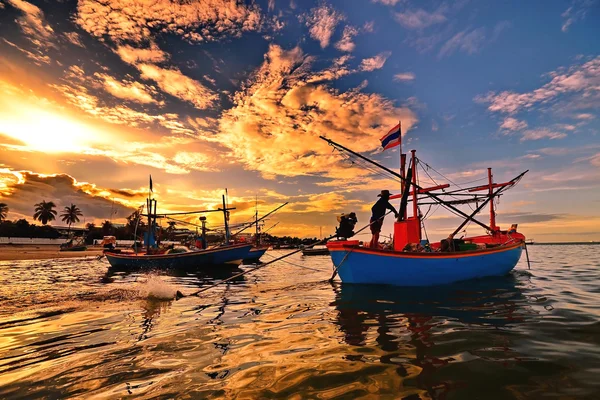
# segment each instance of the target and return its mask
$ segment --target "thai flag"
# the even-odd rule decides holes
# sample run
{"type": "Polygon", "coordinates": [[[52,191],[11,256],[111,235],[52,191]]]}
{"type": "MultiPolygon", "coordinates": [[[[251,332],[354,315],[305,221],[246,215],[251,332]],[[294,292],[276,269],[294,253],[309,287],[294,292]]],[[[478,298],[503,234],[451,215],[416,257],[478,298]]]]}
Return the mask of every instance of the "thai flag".
{"type": "Polygon", "coordinates": [[[392,148],[401,144],[401,125],[399,124],[394,127],[385,135],[380,139],[383,150],[386,150],[392,148]]]}

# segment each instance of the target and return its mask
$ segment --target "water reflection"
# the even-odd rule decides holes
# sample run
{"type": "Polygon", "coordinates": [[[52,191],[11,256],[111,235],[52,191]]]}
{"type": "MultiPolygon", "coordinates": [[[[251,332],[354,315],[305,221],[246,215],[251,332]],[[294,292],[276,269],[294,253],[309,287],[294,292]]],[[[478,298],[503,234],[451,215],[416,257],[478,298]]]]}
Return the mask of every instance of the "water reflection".
{"type": "Polygon", "coordinates": [[[495,369],[501,363],[520,361],[526,359],[512,348],[511,335],[522,324],[539,315],[528,305],[528,299],[519,287],[520,281],[513,276],[509,276],[435,288],[406,288],[354,285],[339,285],[334,287],[335,299],[333,304],[338,312],[337,322],[343,334],[343,342],[353,347],[346,358],[353,361],[374,362],[363,350],[376,347],[379,363],[395,366],[399,378],[398,385],[407,386],[400,380],[407,380],[417,388],[422,389],[427,397],[440,398],[457,389],[464,389],[473,383],[462,382],[464,366],[469,361],[490,361],[495,369]]]}

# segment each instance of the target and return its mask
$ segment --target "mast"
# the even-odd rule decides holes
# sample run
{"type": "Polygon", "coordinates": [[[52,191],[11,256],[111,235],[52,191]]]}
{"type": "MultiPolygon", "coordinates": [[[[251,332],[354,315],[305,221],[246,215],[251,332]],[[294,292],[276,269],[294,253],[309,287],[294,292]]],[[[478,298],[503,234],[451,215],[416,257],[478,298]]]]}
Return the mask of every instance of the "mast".
{"type": "MultiPolygon", "coordinates": [[[[490,227],[492,228],[492,232],[496,231],[497,228],[496,223],[494,205],[493,198],[490,202],[490,227]]],[[[489,193],[489,197],[493,197],[493,181],[492,168],[488,168],[488,173],[489,193]]]]}
{"type": "Polygon", "coordinates": [[[258,247],[260,244],[259,229],[258,222],[258,218],[257,199],[257,194],[255,197],[255,230],[256,246],[258,247]]]}
{"type": "Polygon", "coordinates": [[[226,195],[222,195],[223,207],[224,218],[224,222],[225,234],[226,244],[229,244],[229,241],[230,237],[228,224],[227,211],[225,196],[226,195]]]}

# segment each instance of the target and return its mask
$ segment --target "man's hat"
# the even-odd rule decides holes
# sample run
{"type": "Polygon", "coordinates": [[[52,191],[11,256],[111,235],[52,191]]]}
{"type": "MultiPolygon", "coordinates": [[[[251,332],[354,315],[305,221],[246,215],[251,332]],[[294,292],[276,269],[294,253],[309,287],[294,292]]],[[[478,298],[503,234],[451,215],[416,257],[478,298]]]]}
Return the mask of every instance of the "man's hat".
{"type": "Polygon", "coordinates": [[[390,190],[382,190],[380,194],[376,197],[388,197],[392,195],[389,191],[390,190]]]}

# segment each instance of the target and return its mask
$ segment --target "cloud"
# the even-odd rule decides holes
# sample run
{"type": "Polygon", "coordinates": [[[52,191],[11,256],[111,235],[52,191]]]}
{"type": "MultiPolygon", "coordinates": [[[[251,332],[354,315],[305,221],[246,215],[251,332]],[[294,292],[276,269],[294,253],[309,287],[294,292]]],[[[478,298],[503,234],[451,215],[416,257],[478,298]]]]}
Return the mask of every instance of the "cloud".
{"type": "Polygon", "coordinates": [[[101,38],[108,36],[115,42],[121,42],[128,41],[140,43],[160,34],[173,34],[178,35],[192,42],[212,41],[224,36],[239,36],[245,31],[258,31],[264,22],[258,5],[229,0],[205,0],[197,2],[173,2],[169,0],[82,0],[77,3],[76,23],[83,29],[94,36],[101,38]]]}
{"type": "Polygon", "coordinates": [[[569,94],[578,95],[584,101],[596,98],[600,93],[600,56],[595,58],[581,65],[577,65],[573,66],[566,71],[560,70],[552,72],[548,74],[553,79],[541,87],[530,92],[522,93],[517,93],[509,91],[498,92],[490,92],[483,96],[477,96],[474,101],[484,104],[488,104],[488,111],[512,114],[524,110],[530,109],[536,105],[548,103],[556,99],[560,96],[564,96],[569,94]]]}
{"type": "Polygon", "coordinates": [[[118,46],[115,52],[120,56],[123,61],[136,67],[141,72],[141,78],[154,81],[162,91],[181,100],[193,104],[196,108],[201,110],[211,108],[218,100],[218,95],[201,83],[183,74],[178,68],[174,67],[167,68],[155,64],[157,64],[165,61],[169,58],[167,53],[161,50],[156,44],[152,42],[149,47],[142,48],[138,48],[126,45],[118,46]]]}
{"type": "Polygon", "coordinates": [[[332,36],[338,23],[343,19],[342,15],[331,7],[324,4],[312,9],[310,14],[303,16],[307,27],[309,27],[309,32],[311,37],[316,40],[319,41],[321,48],[326,48],[329,44],[332,36]]]}
{"type": "Polygon", "coordinates": [[[339,155],[331,153],[331,148],[324,142],[318,139],[318,135],[325,135],[343,143],[351,143],[356,151],[370,151],[378,147],[378,140],[383,130],[397,123],[398,118],[402,119],[406,133],[416,123],[416,116],[409,109],[397,107],[390,101],[377,94],[366,94],[356,90],[341,93],[328,87],[325,83],[310,83],[312,76],[321,74],[310,70],[312,58],[305,56],[299,47],[287,50],[275,45],[271,45],[263,63],[242,91],[234,95],[234,107],[223,112],[220,122],[220,134],[211,138],[229,148],[234,156],[242,162],[247,169],[259,171],[267,178],[278,176],[319,175],[334,178],[356,178],[357,170],[348,170],[349,166],[341,164],[339,155]]]}
{"type": "Polygon", "coordinates": [[[114,96],[122,99],[129,100],[144,104],[151,103],[157,104],[157,102],[151,94],[155,91],[147,86],[134,81],[120,81],[107,74],[97,73],[94,75],[101,79],[105,90],[114,96]]]}
{"type": "MultiPolygon", "coordinates": [[[[0,199],[9,205],[9,219],[28,218],[31,222],[35,204],[43,200],[55,202],[58,211],[71,204],[75,204],[82,210],[81,226],[85,217],[86,222],[100,221],[110,218],[111,210],[117,213],[112,216],[117,219],[127,217],[134,210],[126,204],[143,204],[143,195],[137,198],[130,196],[126,199],[121,199],[117,193],[108,189],[101,189],[92,184],[85,182],[79,182],[69,174],[56,174],[48,175],[36,173],[29,171],[16,171],[0,167],[0,199]],[[116,197],[113,205],[112,197],[116,197]]],[[[58,219],[53,225],[62,225],[58,219]]]]}
{"type": "Polygon", "coordinates": [[[429,12],[422,9],[408,10],[402,13],[394,13],[394,17],[405,29],[421,30],[433,25],[445,22],[447,19],[444,13],[444,8],[440,8],[433,12],[429,12]]]}
{"type": "Polygon", "coordinates": [[[563,133],[554,131],[546,128],[540,128],[538,129],[533,129],[524,131],[520,141],[535,140],[543,139],[545,138],[553,140],[554,139],[561,139],[566,137],[567,135],[563,133]]]}
{"type": "Polygon", "coordinates": [[[600,153],[597,153],[591,158],[590,163],[595,166],[598,167],[600,167],[600,153]]]}
{"type": "Polygon", "coordinates": [[[522,130],[528,127],[528,125],[526,121],[521,121],[511,117],[506,117],[508,118],[505,118],[500,126],[501,129],[504,129],[510,131],[515,131],[522,130]]]}
{"type": "Polygon", "coordinates": [[[456,34],[441,47],[438,56],[441,58],[452,54],[457,51],[461,51],[470,54],[477,53],[483,46],[486,40],[485,31],[484,27],[468,31],[470,30],[464,30],[456,34]]]}
{"type": "Polygon", "coordinates": [[[12,47],[23,53],[27,57],[31,59],[36,65],[41,66],[44,64],[48,65],[51,64],[51,58],[46,55],[38,49],[31,49],[35,51],[30,51],[20,47],[13,43],[3,38],[2,37],[2,41],[12,47]]]}
{"type": "Polygon", "coordinates": [[[64,36],[70,43],[83,48],[85,47],[83,43],[82,44],[81,36],[76,32],[67,32],[63,33],[64,36]]]}
{"type": "Polygon", "coordinates": [[[126,45],[118,46],[116,51],[123,61],[130,64],[145,63],[159,63],[168,60],[168,54],[163,52],[153,41],[148,48],[136,48],[126,45]]]}
{"type": "Polygon", "coordinates": [[[416,76],[415,75],[413,72],[402,72],[404,73],[399,73],[395,74],[393,78],[395,82],[396,81],[401,82],[406,81],[410,81],[414,80],[416,76]]]}
{"type": "Polygon", "coordinates": [[[358,33],[357,29],[351,26],[345,26],[342,37],[335,45],[338,50],[346,52],[351,52],[354,50],[355,46],[353,39],[358,33]]]}
{"type": "Polygon", "coordinates": [[[49,44],[54,33],[53,29],[46,23],[44,15],[40,8],[24,0],[6,0],[8,4],[9,4],[23,13],[23,16],[17,18],[17,22],[25,34],[33,41],[40,41],[49,44]]]}
{"type": "Polygon", "coordinates": [[[216,101],[218,97],[215,93],[200,83],[184,75],[176,68],[164,68],[151,64],[140,64],[136,66],[140,70],[142,78],[154,80],[162,91],[182,100],[189,102],[199,109],[203,109],[210,108],[216,101]]]}
{"type": "Polygon", "coordinates": [[[585,18],[588,12],[591,8],[597,4],[597,0],[573,0],[570,7],[564,12],[560,15],[563,19],[563,23],[561,28],[562,32],[567,32],[572,24],[585,18]]]}
{"type": "Polygon", "coordinates": [[[380,3],[384,5],[391,6],[393,6],[402,0],[370,0],[374,3],[380,3]]]}
{"type": "Polygon", "coordinates": [[[581,120],[590,120],[595,118],[595,116],[593,114],[587,113],[576,114],[575,118],[581,120]]]}
{"type": "Polygon", "coordinates": [[[373,57],[364,59],[361,62],[359,69],[362,71],[373,71],[377,69],[381,69],[384,65],[387,59],[391,54],[391,52],[387,51],[379,54],[373,57]]]}

